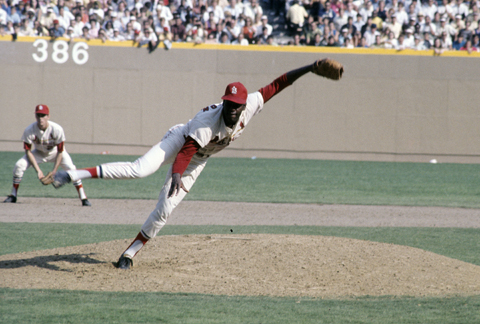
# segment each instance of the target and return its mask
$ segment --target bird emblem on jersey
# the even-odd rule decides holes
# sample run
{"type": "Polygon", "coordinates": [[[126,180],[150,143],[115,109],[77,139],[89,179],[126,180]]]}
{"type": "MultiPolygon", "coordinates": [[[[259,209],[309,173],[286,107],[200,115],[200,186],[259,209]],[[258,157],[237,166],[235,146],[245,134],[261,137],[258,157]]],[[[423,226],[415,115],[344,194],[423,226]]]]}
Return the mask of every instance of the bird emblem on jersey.
{"type": "Polygon", "coordinates": [[[237,88],[234,86],[233,86],[231,91],[233,95],[234,94],[237,94],[237,88]]]}

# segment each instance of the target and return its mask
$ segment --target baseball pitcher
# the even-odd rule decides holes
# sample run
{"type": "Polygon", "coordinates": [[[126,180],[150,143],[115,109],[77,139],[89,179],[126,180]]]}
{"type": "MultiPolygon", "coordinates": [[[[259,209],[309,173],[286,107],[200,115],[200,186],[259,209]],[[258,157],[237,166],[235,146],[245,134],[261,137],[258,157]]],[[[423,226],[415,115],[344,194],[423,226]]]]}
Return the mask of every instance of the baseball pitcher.
{"type": "Polygon", "coordinates": [[[154,146],[143,156],[133,162],[122,162],[103,164],[95,167],[77,170],[60,171],[55,175],[53,185],[58,188],[69,182],[87,178],[120,179],[132,179],[145,177],[153,173],[163,165],[172,164],[168,172],[156,206],[129,247],[122,254],[116,265],[121,269],[130,269],[133,265],[133,259],[140,250],[149,239],[155,237],[165,224],[168,218],[174,209],[184,198],[189,191],[204,168],[209,157],[225,148],[232,142],[239,138],[253,117],[261,112],[265,103],[300,77],[310,72],[338,81],[343,75],[343,67],[339,63],[329,59],[325,59],[285,73],[266,86],[250,94],[242,83],[236,82],[227,85],[221,103],[213,104],[202,109],[186,125],[176,125],[169,130],[158,144],[154,146]]]}

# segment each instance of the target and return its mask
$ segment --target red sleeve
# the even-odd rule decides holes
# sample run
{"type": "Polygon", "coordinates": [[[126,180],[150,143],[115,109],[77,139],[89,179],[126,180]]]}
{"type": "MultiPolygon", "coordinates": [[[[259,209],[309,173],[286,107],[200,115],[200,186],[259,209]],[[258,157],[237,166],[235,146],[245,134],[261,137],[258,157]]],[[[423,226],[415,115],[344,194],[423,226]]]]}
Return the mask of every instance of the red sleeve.
{"type": "Polygon", "coordinates": [[[200,146],[192,137],[187,137],[187,138],[183,146],[177,155],[172,168],[172,173],[178,173],[183,175],[195,153],[197,153],[200,147],[200,146]]]}
{"type": "Polygon", "coordinates": [[[280,92],[285,88],[292,84],[290,84],[287,79],[286,73],[274,80],[273,82],[266,86],[260,89],[259,91],[262,95],[264,99],[264,103],[265,103],[275,95],[280,92]]]}
{"type": "Polygon", "coordinates": [[[62,142],[58,144],[57,147],[57,151],[59,152],[63,152],[64,148],[64,142],[62,142]]]}
{"type": "Polygon", "coordinates": [[[31,150],[32,144],[27,144],[29,143],[24,142],[24,150],[31,150]]]}

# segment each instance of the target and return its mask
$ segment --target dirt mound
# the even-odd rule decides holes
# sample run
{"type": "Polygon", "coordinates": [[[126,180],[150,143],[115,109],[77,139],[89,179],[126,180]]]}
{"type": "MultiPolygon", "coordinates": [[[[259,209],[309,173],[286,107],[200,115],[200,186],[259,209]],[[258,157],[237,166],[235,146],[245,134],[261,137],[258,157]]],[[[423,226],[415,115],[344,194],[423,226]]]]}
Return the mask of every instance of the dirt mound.
{"type": "Polygon", "coordinates": [[[231,295],[246,295],[336,297],[374,295],[442,296],[480,294],[480,267],[422,250],[403,246],[343,238],[314,236],[249,234],[251,235],[201,235],[161,236],[151,240],[135,259],[134,268],[129,271],[117,270],[113,264],[131,240],[122,240],[102,243],[0,256],[0,286],[14,288],[38,288],[103,291],[147,291],[180,292],[231,295]]]}

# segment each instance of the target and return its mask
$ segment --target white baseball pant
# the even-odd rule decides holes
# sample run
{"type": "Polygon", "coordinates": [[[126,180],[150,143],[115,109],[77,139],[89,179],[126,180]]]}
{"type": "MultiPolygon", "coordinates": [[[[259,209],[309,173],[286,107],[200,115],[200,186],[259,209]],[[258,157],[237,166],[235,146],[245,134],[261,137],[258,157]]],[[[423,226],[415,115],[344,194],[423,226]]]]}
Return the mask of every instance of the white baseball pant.
{"type": "MultiPolygon", "coordinates": [[[[101,166],[102,177],[105,179],[129,179],[142,178],[152,174],[158,170],[161,166],[173,163],[178,153],[184,144],[185,140],[183,129],[183,125],[176,125],[169,130],[158,144],[154,145],[147,153],[133,162],[119,162],[103,164],[101,166]]],[[[141,231],[150,238],[154,238],[165,224],[168,218],[174,209],[183,199],[187,194],[184,190],[180,190],[179,195],[167,198],[172,179],[172,166],[170,166],[165,182],[160,192],[157,205],[143,225],[141,231]]],[[[186,170],[182,176],[182,181],[186,189],[190,190],[205,166],[208,158],[194,155],[186,170]]]]}

